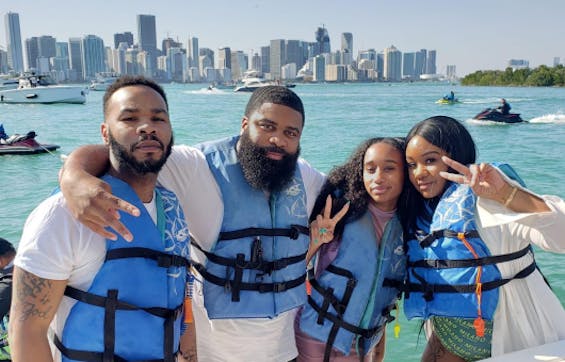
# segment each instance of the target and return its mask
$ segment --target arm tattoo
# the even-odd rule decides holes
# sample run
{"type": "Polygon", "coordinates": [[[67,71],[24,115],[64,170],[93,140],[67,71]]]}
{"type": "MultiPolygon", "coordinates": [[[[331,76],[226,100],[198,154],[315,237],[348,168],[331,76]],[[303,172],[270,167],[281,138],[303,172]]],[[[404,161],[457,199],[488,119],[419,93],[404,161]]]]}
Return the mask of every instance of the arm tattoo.
{"type": "Polygon", "coordinates": [[[18,273],[17,288],[15,292],[17,298],[21,305],[21,314],[18,320],[23,321],[33,317],[44,319],[48,317],[48,313],[52,310],[52,306],[50,304],[50,291],[52,284],[50,280],[44,279],[22,270],[22,273],[18,273]]]}

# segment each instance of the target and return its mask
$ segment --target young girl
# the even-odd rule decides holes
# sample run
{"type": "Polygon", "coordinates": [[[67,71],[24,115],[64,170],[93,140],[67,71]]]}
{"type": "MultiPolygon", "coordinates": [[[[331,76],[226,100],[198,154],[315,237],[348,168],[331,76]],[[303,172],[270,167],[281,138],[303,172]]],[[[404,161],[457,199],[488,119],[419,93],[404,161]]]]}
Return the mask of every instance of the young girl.
{"type": "Polygon", "coordinates": [[[311,226],[311,241],[308,258],[317,255],[315,273],[310,279],[311,291],[308,302],[296,319],[296,341],[299,353],[297,361],[360,361],[381,361],[384,355],[384,331],[386,323],[393,319],[390,314],[399,296],[399,289],[405,276],[405,256],[402,238],[402,228],[397,215],[397,203],[406,181],[403,152],[403,140],[395,138],[372,138],[360,145],[347,162],[331,171],[314,207],[311,226]]]}
{"type": "Polygon", "coordinates": [[[565,221],[565,202],[556,196],[539,196],[524,188],[520,179],[508,165],[475,164],[476,153],[475,144],[465,127],[451,117],[437,116],[425,120],[413,126],[406,139],[406,159],[409,178],[414,188],[407,192],[408,227],[405,231],[408,259],[408,281],[404,312],[408,318],[424,318],[429,338],[422,361],[473,361],[555,341],[565,339],[565,311],[537,268],[530,242],[546,250],[565,252],[563,233],[565,221]]]}

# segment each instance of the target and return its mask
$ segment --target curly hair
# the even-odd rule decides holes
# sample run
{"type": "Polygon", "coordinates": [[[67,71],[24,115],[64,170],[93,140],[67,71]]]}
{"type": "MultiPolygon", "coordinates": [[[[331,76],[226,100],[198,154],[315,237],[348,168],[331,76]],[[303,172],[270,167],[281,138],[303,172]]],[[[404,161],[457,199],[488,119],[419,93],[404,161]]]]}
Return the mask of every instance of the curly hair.
{"type": "MultiPolygon", "coordinates": [[[[325,183],[316,200],[310,219],[310,222],[314,220],[318,214],[322,213],[325,206],[326,199],[328,195],[332,195],[332,207],[331,214],[334,215],[348,202],[350,202],[349,210],[345,217],[337,224],[334,232],[336,236],[340,236],[346,223],[353,221],[361,217],[367,210],[369,202],[371,199],[365,188],[363,179],[364,159],[367,150],[373,145],[379,143],[385,143],[390,145],[404,155],[404,141],[402,138],[386,137],[377,137],[365,140],[361,143],[344,164],[334,167],[330,172],[325,183]]],[[[403,191],[407,186],[407,182],[406,167],[404,167],[404,180],[403,191]]],[[[401,212],[399,207],[396,212],[401,212]]],[[[398,204],[405,204],[404,202],[398,204]]]]}

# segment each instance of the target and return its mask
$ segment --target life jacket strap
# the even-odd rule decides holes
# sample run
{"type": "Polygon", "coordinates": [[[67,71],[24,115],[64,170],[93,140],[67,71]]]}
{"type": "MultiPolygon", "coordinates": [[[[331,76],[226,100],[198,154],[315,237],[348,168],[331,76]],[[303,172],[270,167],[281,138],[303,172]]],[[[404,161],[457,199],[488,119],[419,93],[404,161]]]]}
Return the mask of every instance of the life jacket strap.
{"type": "Polygon", "coordinates": [[[256,236],[281,236],[288,237],[293,240],[297,240],[301,233],[305,235],[309,236],[309,228],[305,226],[292,224],[289,228],[248,228],[232,231],[224,232],[220,232],[218,240],[219,241],[238,239],[245,237],[256,236]]]}
{"type": "Polygon", "coordinates": [[[199,263],[193,262],[194,267],[204,279],[213,284],[223,287],[228,291],[232,291],[232,301],[239,301],[239,291],[243,290],[252,291],[256,291],[260,293],[280,293],[304,284],[306,276],[306,272],[295,279],[283,282],[275,283],[250,283],[230,279],[228,275],[224,278],[219,277],[211,273],[209,273],[203,265],[199,263]]]}
{"type": "Polygon", "coordinates": [[[419,241],[420,246],[423,248],[428,247],[436,240],[443,237],[457,238],[461,233],[466,239],[471,238],[479,238],[480,236],[477,230],[472,230],[462,233],[446,229],[441,230],[437,230],[430,233],[426,235],[423,235],[419,232],[415,234],[415,238],[419,241]]]}
{"type": "MultiPolygon", "coordinates": [[[[410,270],[414,276],[421,283],[408,283],[407,286],[409,292],[419,292],[424,293],[424,296],[428,301],[433,299],[433,293],[475,293],[478,284],[453,285],[447,284],[432,284],[428,283],[418,274],[414,270],[410,270]]],[[[530,265],[525,268],[512,277],[482,283],[481,290],[486,291],[501,287],[502,286],[515,279],[523,279],[532,273],[536,268],[536,264],[534,260],[530,265]]]]}
{"type": "Polygon", "coordinates": [[[167,268],[170,267],[183,267],[190,268],[190,260],[181,256],[167,253],[147,248],[135,247],[130,248],[121,248],[109,250],[106,255],[105,261],[126,258],[142,258],[151,259],[157,261],[159,267],[167,268]]]}
{"type": "Polygon", "coordinates": [[[415,261],[408,261],[407,263],[408,267],[417,268],[445,269],[450,268],[467,268],[502,263],[521,258],[522,257],[532,250],[531,245],[528,246],[518,251],[511,253],[485,257],[474,259],[441,260],[437,259],[426,259],[415,261]]]}

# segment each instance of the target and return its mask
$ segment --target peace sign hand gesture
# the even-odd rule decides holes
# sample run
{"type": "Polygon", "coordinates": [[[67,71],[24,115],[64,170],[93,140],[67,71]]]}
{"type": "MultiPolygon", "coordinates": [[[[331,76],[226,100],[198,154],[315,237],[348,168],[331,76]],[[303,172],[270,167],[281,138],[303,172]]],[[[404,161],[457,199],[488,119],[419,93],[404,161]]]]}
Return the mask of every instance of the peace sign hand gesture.
{"type": "Polygon", "coordinates": [[[450,181],[456,182],[460,184],[468,184],[476,195],[482,197],[502,202],[503,198],[502,195],[505,195],[504,189],[509,187],[503,177],[494,166],[486,163],[476,164],[472,164],[468,167],[458,162],[453,160],[446,156],[442,156],[442,160],[445,164],[459,173],[440,172],[440,176],[450,181]]]}
{"type": "Polygon", "coordinates": [[[309,261],[314,253],[317,251],[320,246],[333,240],[335,227],[340,220],[345,216],[349,209],[349,202],[343,206],[343,208],[335,214],[333,218],[331,217],[332,201],[331,195],[328,195],[323,213],[317,216],[315,220],[310,223],[310,247],[308,253],[307,260],[309,261]]]}

